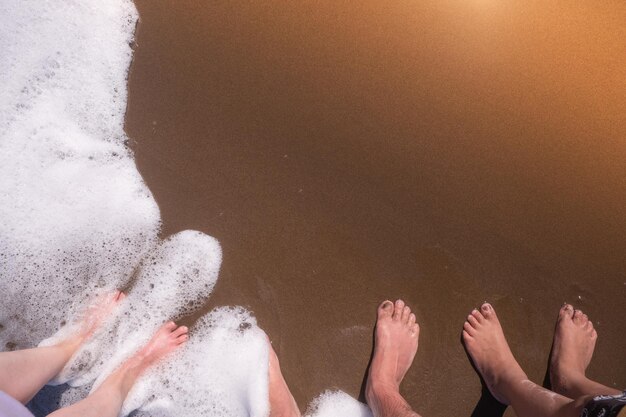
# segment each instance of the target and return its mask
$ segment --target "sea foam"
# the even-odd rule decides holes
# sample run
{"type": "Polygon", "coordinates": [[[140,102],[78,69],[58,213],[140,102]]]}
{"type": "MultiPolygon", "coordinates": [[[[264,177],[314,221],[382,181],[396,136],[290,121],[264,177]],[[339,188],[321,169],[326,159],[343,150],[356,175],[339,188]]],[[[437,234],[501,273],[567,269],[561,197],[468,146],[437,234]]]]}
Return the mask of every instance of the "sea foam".
{"type": "Polygon", "coordinates": [[[130,45],[137,17],[135,7],[129,0],[45,2],[37,0],[0,3],[0,79],[4,80],[0,94],[0,261],[0,291],[3,295],[3,305],[0,311],[0,341],[3,347],[14,348],[32,347],[55,331],[65,318],[98,293],[121,287],[128,281],[134,268],[155,244],[160,222],[158,207],[137,171],[131,154],[125,145],[127,139],[123,127],[126,98],[126,77],[132,54],[130,45]]]}
{"type": "MultiPolygon", "coordinates": [[[[0,284],[3,300],[0,312],[0,342],[3,350],[33,347],[41,341],[42,346],[53,344],[72,332],[75,317],[94,297],[130,284],[127,297],[93,337],[73,357],[52,384],[67,383],[74,387],[52,388],[38,397],[32,407],[43,414],[82,399],[132,354],[141,347],[163,322],[193,313],[206,301],[216,282],[221,260],[221,248],[216,240],[199,232],[185,231],[159,242],[160,214],[157,206],[136,168],[123,128],[127,92],[126,82],[132,55],[131,45],[138,15],[132,2],[126,0],[45,2],[33,0],[0,3],[0,76],[3,82],[0,98],[0,284]]],[[[211,415],[268,415],[267,375],[268,349],[266,337],[245,309],[219,309],[199,321],[192,330],[192,341],[140,381],[125,403],[124,412],[148,407],[162,414],[172,410],[212,410],[211,415]],[[175,406],[158,411],[157,405],[169,402],[175,406]],[[185,395],[177,395],[176,390],[186,388],[185,395]]]]}
{"type": "MultiPolygon", "coordinates": [[[[127,95],[126,81],[132,56],[132,42],[138,14],[131,0],[76,0],[56,1],[24,0],[0,3],[0,77],[3,81],[0,97],[0,292],[3,297],[0,313],[0,350],[17,349],[55,343],[72,331],[72,318],[98,295],[131,284],[127,297],[89,342],[77,352],[53,383],[69,383],[72,387],[49,388],[31,404],[41,415],[84,398],[145,342],[163,322],[195,312],[209,296],[215,284],[221,261],[221,248],[216,240],[199,232],[185,231],[160,242],[160,216],[157,204],[137,171],[123,126],[127,95]]],[[[122,415],[139,408],[139,416],[268,416],[268,340],[250,313],[239,307],[223,307],[204,316],[191,328],[189,342],[139,380],[125,402],[122,415]]],[[[311,406],[311,417],[342,416],[368,416],[366,407],[340,392],[322,394],[311,406]]]]}

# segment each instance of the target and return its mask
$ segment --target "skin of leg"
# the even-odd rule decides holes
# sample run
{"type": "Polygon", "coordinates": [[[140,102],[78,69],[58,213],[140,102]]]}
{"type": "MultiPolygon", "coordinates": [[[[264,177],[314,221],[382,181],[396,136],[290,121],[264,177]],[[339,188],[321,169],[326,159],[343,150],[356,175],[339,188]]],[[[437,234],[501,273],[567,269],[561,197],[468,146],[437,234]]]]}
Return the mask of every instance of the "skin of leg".
{"type": "Polygon", "coordinates": [[[412,363],[418,348],[419,328],[415,316],[402,300],[398,300],[394,303],[386,300],[378,307],[374,351],[366,386],[366,399],[375,417],[420,417],[409,405],[399,392],[399,387],[401,382],[412,363]]]}
{"type": "Polygon", "coordinates": [[[71,357],[85,340],[89,338],[115,306],[124,299],[124,294],[119,291],[102,296],[83,312],[83,317],[75,335],[57,345],[0,353],[0,389],[17,400],[25,404],[46,384],[60,372],[71,357]]]}
{"type": "Polygon", "coordinates": [[[269,391],[270,413],[270,417],[301,417],[300,411],[294,398],[289,389],[281,371],[277,355],[270,343],[269,350],[269,391]]]}
{"type": "Polygon", "coordinates": [[[464,325],[463,338],[466,347],[474,363],[494,397],[503,403],[511,405],[519,417],[579,417],[583,407],[589,397],[573,400],[543,388],[529,380],[513,356],[507,342],[494,309],[490,304],[486,303],[481,306],[480,310],[473,310],[464,325]]]}
{"type": "Polygon", "coordinates": [[[0,389],[25,405],[47,383],[60,372],[76,350],[76,346],[64,343],[59,345],[0,353],[0,389]]]}
{"type": "Polygon", "coordinates": [[[597,333],[591,320],[580,310],[575,310],[571,304],[566,304],[560,309],[555,328],[555,332],[550,360],[550,379],[553,391],[570,398],[576,398],[588,395],[618,395],[621,391],[605,386],[586,377],[586,369],[591,360],[597,338],[597,333]]]}
{"type": "Polygon", "coordinates": [[[56,417],[117,417],[126,398],[132,387],[141,374],[152,365],[180,346],[188,340],[188,329],[184,326],[178,327],[171,321],[161,327],[145,347],[125,362],[113,373],[91,394],[86,398],[68,407],[56,411],[49,416],[56,417]]]}

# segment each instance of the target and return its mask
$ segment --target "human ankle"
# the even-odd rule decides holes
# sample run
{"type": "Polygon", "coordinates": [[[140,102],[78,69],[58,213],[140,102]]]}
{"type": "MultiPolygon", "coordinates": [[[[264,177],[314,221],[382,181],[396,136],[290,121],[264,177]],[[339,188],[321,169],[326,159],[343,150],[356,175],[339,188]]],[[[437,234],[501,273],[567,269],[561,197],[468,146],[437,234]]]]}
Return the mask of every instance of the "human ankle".
{"type": "Polygon", "coordinates": [[[83,343],[83,339],[78,337],[72,337],[60,342],[54,346],[62,350],[67,354],[68,358],[72,356],[80,347],[83,343]]]}
{"type": "Polygon", "coordinates": [[[399,392],[398,387],[392,384],[380,383],[368,384],[366,391],[366,399],[367,403],[372,410],[375,416],[392,416],[403,415],[411,410],[411,408],[399,392]]]}
{"type": "Polygon", "coordinates": [[[366,389],[366,393],[373,395],[384,395],[399,392],[399,386],[393,379],[375,378],[370,378],[367,382],[366,389]]]}
{"type": "Polygon", "coordinates": [[[567,371],[563,372],[559,371],[551,375],[550,380],[553,390],[558,393],[562,395],[569,396],[568,394],[572,392],[578,392],[575,387],[585,386],[588,381],[586,377],[583,373],[567,371]]]}
{"type": "Polygon", "coordinates": [[[365,394],[367,402],[372,409],[379,409],[389,402],[394,402],[393,400],[396,396],[400,397],[399,388],[393,381],[375,380],[370,380],[367,382],[365,394]]]}
{"type": "Polygon", "coordinates": [[[491,382],[495,390],[503,396],[507,404],[510,404],[513,393],[519,385],[529,380],[527,376],[518,364],[515,368],[507,368],[497,375],[493,375],[491,378],[491,382]]]}

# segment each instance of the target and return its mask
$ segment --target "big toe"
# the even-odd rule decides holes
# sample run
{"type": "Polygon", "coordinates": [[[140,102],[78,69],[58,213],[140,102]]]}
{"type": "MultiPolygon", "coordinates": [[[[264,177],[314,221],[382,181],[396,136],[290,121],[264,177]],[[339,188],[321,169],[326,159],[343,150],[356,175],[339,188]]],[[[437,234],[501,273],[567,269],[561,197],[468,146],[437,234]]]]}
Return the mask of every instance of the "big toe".
{"type": "Polygon", "coordinates": [[[489,303],[486,302],[481,305],[480,312],[483,316],[487,319],[495,318],[496,316],[493,306],[489,303]]]}
{"type": "Polygon", "coordinates": [[[564,304],[559,311],[559,320],[572,319],[574,315],[574,310],[572,305],[568,304],[564,304]]]}
{"type": "Polygon", "coordinates": [[[391,317],[394,310],[394,305],[391,301],[387,300],[383,302],[379,305],[378,312],[378,318],[380,319],[385,318],[389,318],[391,317]]]}

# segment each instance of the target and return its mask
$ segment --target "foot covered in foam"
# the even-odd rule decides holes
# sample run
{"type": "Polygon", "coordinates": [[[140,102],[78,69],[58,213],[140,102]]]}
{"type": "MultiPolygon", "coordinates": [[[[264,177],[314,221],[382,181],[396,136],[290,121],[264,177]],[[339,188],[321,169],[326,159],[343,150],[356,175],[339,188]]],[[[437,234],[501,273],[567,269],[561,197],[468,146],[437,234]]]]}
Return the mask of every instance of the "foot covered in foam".
{"type": "Polygon", "coordinates": [[[103,386],[107,384],[107,381],[114,383],[121,380],[116,377],[121,375],[122,392],[128,393],[136,381],[138,377],[150,367],[181,346],[189,339],[188,330],[187,326],[177,326],[172,320],[160,327],[146,345],[123,363],[121,367],[104,382],[103,386]]]}
{"type": "Polygon", "coordinates": [[[557,320],[550,360],[550,379],[552,387],[556,392],[566,395],[570,388],[586,379],[585,371],[591,360],[597,338],[597,333],[588,317],[581,310],[575,310],[570,304],[565,304],[560,310],[557,320]]]}
{"type": "Polygon", "coordinates": [[[116,307],[124,300],[125,294],[120,291],[109,292],[98,297],[88,306],[81,312],[77,318],[73,320],[73,325],[71,325],[71,334],[59,344],[65,346],[74,352],[97,331],[111,314],[116,307]]]}
{"type": "Polygon", "coordinates": [[[384,409],[394,409],[398,407],[406,408],[408,406],[398,393],[400,384],[412,363],[418,348],[419,326],[416,322],[416,317],[401,299],[394,303],[385,300],[378,308],[375,335],[375,346],[366,386],[366,400],[377,416],[384,409]]]}
{"type": "Polygon", "coordinates": [[[176,349],[189,339],[187,326],[177,326],[173,321],[169,321],[160,328],[146,345],[129,360],[135,361],[141,365],[141,367],[145,369],[176,349]]]}
{"type": "Polygon", "coordinates": [[[472,311],[463,326],[463,338],[464,344],[473,362],[493,396],[503,404],[511,404],[506,395],[506,387],[514,380],[526,380],[527,377],[512,354],[495,311],[491,304],[485,303],[479,308],[472,311]]]}

